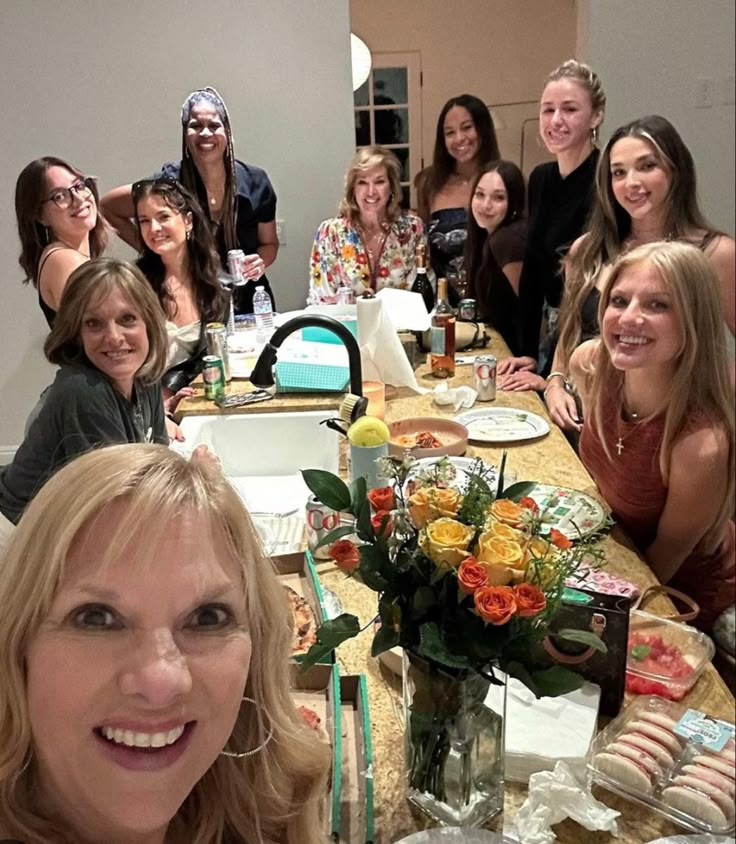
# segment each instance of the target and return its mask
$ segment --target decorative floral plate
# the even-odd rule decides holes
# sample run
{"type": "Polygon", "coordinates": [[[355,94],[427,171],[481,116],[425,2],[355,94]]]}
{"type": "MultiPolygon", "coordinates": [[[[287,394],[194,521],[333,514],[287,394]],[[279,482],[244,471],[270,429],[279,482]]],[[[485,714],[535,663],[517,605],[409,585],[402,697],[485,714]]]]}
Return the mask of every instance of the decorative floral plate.
{"type": "MultiPolygon", "coordinates": [[[[456,477],[453,485],[462,492],[464,490],[467,476],[478,458],[474,458],[454,456],[449,456],[444,458],[456,468],[456,477]]],[[[434,457],[427,457],[418,459],[415,467],[407,480],[409,480],[419,472],[423,472],[429,469],[443,458],[441,455],[434,457]]],[[[497,481],[497,470],[495,466],[486,463],[485,465],[489,471],[490,475],[489,479],[491,488],[495,489],[495,485],[497,481]]],[[[510,485],[514,478],[507,478],[505,484],[510,485]]]]}
{"type": "Polygon", "coordinates": [[[467,427],[469,440],[487,443],[496,443],[526,441],[546,435],[550,430],[549,423],[542,417],[534,413],[514,408],[505,407],[474,408],[455,416],[453,420],[467,427]]]}
{"type": "Polygon", "coordinates": [[[572,540],[591,534],[603,528],[608,520],[608,515],[603,505],[598,501],[585,493],[573,489],[537,483],[529,495],[544,512],[542,530],[548,531],[555,527],[572,540]]]}

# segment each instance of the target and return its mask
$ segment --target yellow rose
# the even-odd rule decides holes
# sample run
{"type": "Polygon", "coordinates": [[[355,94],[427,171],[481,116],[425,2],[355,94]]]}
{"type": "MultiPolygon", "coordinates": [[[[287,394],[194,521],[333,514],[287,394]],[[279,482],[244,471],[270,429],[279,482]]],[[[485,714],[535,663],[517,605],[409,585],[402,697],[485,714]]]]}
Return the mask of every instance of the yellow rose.
{"type": "Polygon", "coordinates": [[[517,571],[501,563],[494,563],[484,562],[480,563],[485,567],[487,574],[488,584],[492,586],[505,586],[512,582],[517,571]]]}
{"type": "Polygon", "coordinates": [[[419,543],[422,550],[436,565],[445,564],[457,567],[468,557],[468,548],[473,538],[475,529],[450,518],[440,518],[428,523],[422,531],[419,543]]]}
{"type": "Polygon", "coordinates": [[[524,539],[524,535],[521,531],[511,527],[508,525],[493,518],[486,523],[486,530],[502,539],[519,543],[524,539]]]}
{"type": "Polygon", "coordinates": [[[521,568],[523,564],[523,550],[521,544],[517,541],[501,537],[490,531],[486,531],[479,537],[477,558],[482,561],[490,563],[498,563],[513,568],[521,568]]]}
{"type": "Polygon", "coordinates": [[[408,500],[410,515],[415,526],[420,529],[428,522],[444,517],[450,517],[456,514],[464,497],[454,488],[420,487],[408,500]]]}
{"type": "Polygon", "coordinates": [[[554,576],[555,563],[559,556],[559,549],[548,540],[541,537],[533,537],[526,545],[524,551],[524,564],[527,579],[543,587],[549,586],[554,576]]]}
{"type": "Polygon", "coordinates": [[[522,517],[524,513],[524,509],[518,504],[508,499],[497,499],[492,504],[490,510],[491,514],[498,520],[512,527],[519,527],[523,522],[522,517]]]}

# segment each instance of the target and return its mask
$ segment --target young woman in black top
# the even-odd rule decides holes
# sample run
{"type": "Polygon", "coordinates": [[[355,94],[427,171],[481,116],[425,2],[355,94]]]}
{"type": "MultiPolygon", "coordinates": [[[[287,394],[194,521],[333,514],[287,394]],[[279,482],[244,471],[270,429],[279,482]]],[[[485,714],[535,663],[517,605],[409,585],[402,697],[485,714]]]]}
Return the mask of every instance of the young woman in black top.
{"type": "Polygon", "coordinates": [[[522,173],[513,162],[501,160],[484,168],[473,183],[464,260],[468,284],[468,296],[476,299],[480,318],[499,331],[513,353],[517,350],[518,326],[518,291],[527,234],[527,223],[525,217],[525,185],[522,173]]]}
{"type": "Polygon", "coordinates": [[[540,134],[549,152],[555,156],[557,161],[540,165],[532,171],[529,181],[529,233],[519,291],[521,328],[519,346],[520,356],[499,362],[500,388],[507,390],[544,389],[546,372],[552,359],[553,343],[549,343],[540,360],[540,332],[544,303],[553,308],[559,307],[562,293],[561,260],[575,239],[582,233],[593,200],[595,170],[599,155],[595,142],[605,111],[605,95],[599,77],[590,67],[570,59],[553,71],[547,78],[540,102],[540,134]]]}

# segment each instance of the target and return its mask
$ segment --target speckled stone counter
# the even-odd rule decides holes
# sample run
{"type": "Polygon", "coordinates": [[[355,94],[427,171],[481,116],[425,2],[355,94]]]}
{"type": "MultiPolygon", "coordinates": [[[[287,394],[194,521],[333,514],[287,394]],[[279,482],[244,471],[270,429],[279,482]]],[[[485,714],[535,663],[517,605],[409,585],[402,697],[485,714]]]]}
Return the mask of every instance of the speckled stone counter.
{"type": "MultiPolygon", "coordinates": [[[[337,651],[337,658],[343,673],[364,673],[367,678],[373,736],[376,827],[376,844],[390,844],[415,831],[431,827],[432,822],[408,804],[404,795],[403,740],[401,680],[370,655],[371,635],[367,632],[343,644],[337,651]]],[[[518,480],[531,480],[570,487],[595,494],[593,481],[560,431],[553,425],[549,434],[535,441],[507,445],[507,467],[515,472],[518,480]]],[[[621,811],[618,839],[606,833],[592,833],[569,820],[555,827],[558,840],[564,844],[640,844],[683,831],[656,814],[603,790],[596,790],[596,794],[608,805],[621,811]]],[[[339,595],[345,611],[355,613],[364,625],[376,614],[376,593],[346,577],[329,562],[318,566],[322,583],[339,595]]],[[[615,528],[604,543],[607,569],[643,587],[656,583],[656,579],[621,532],[615,528]]],[[[734,719],[734,699],[716,671],[710,665],[683,703],[696,708],[701,707],[716,717],[734,719]]],[[[387,388],[386,421],[425,416],[454,416],[454,409],[435,406],[430,394],[418,395],[411,390],[387,388]]],[[[533,412],[548,418],[543,403],[534,392],[499,392],[495,404],[533,412]]],[[[325,401],[324,396],[305,397],[293,395],[255,406],[251,410],[318,409],[311,401],[325,401]]],[[[526,788],[510,783],[506,788],[505,813],[512,817],[526,798],[526,788]]],[[[487,462],[498,464],[502,449],[471,444],[466,455],[483,457],[487,462]]],[[[472,365],[457,366],[456,376],[448,382],[450,387],[472,383],[472,365]]],[[[422,366],[417,372],[418,383],[431,389],[439,383],[422,366]]],[[[666,614],[673,608],[667,599],[659,598],[646,607],[656,613],[666,614]]],[[[187,412],[214,412],[195,400],[189,400],[182,409],[187,412]]],[[[502,341],[494,337],[492,350],[500,359],[504,356],[502,341]]],[[[502,819],[497,818],[488,828],[502,829],[502,819]]]]}

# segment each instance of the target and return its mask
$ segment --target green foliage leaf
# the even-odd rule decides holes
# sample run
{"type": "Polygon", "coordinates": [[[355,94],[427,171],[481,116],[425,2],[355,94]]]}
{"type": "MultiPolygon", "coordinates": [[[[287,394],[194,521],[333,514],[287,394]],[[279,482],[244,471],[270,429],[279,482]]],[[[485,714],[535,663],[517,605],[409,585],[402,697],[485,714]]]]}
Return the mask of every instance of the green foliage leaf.
{"type": "Polygon", "coordinates": [[[589,630],[578,630],[569,628],[553,631],[553,636],[564,640],[587,645],[604,654],[608,653],[608,648],[599,636],[589,630]]]}
{"type": "Polygon", "coordinates": [[[326,656],[334,649],[326,645],[314,644],[304,656],[300,663],[300,672],[304,672],[322,660],[326,656]]]}
{"type": "Polygon", "coordinates": [[[328,545],[330,545],[335,541],[340,538],[347,535],[351,535],[356,531],[353,525],[342,525],[329,532],[320,540],[315,549],[328,545]]]}
{"type": "Polygon", "coordinates": [[[466,656],[453,653],[449,650],[443,638],[439,627],[434,621],[420,625],[420,636],[419,655],[437,662],[443,665],[454,668],[468,668],[472,665],[466,656]]]}
{"type": "Polygon", "coordinates": [[[412,601],[412,606],[414,617],[419,618],[427,613],[433,607],[437,604],[437,597],[433,589],[427,586],[421,586],[415,591],[412,601]]]}
{"type": "Polygon", "coordinates": [[[511,661],[502,665],[502,669],[506,672],[508,676],[515,678],[525,685],[528,689],[534,693],[536,697],[540,697],[539,691],[530,672],[522,663],[515,661],[511,661]]]}
{"type": "Polygon", "coordinates": [[[351,506],[350,512],[354,514],[358,514],[367,498],[367,485],[365,476],[359,476],[350,484],[351,506]]]}
{"type": "Polygon", "coordinates": [[[388,564],[381,549],[373,545],[369,544],[361,546],[359,550],[360,556],[359,573],[364,583],[372,590],[378,592],[383,592],[389,584],[388,578],[384,575],[384,568],[388,564]]]}
{"type": "Polygon", "coordinates": [[[376,657],[381,653],[398,645],[400,641],[400,634],[394,629],[392,625],[382,623],[381,626],[374,636],[371,649],[372,656],[376,657]]]}
{"type": "Polygon", "coordinates": [[[503,498],[518,502],[522,497],[529,496],[533,492],[537,485],[535,482],[524,481],[515,483],[510,486],[504,491],[503,498]]]}
{"type": "Polygon", "coordinates": [[[371,516],[370,505],[366,497],[355,514],[357,516],[356,525],[356,531],[359,538],[366,542],[373,540],[374,536],[371,520],[371,516]]]}
{"type": "Polygon", "coordinates": [[[498,498],[502,497],[504,489],[504,477],[508,451],[504,449],[502,453],[499,470],[496,493],[496,497],[498,498]]]}
{"type": "Polygon", "coordinates": [[[301,471],[305,484],[318,499],[322,503],[327,507],[340,512],[346,511],[351,512],[351,493],[346,484],[337,476],[327,471],[316,469],[303,469],[301,471]]]}
{"type": "Polygon", "coordinates": [[[326,621],[317,629],[317,639],[320,644],[329,646],[332,650],[348,639],[352,638],[360,632],[360,626],[358,618],[355,615],[344,613],[335,618],[326,621]]]}
{"type": "Polygon", "coordinates": [[[531,672],[532,679],[538,691],[536,696],[541,697],[547,696],[554,697],[565,694],[578,689],[584,684],[584,677],[562,666],[554,666],[549,668],[531,672]]]}

